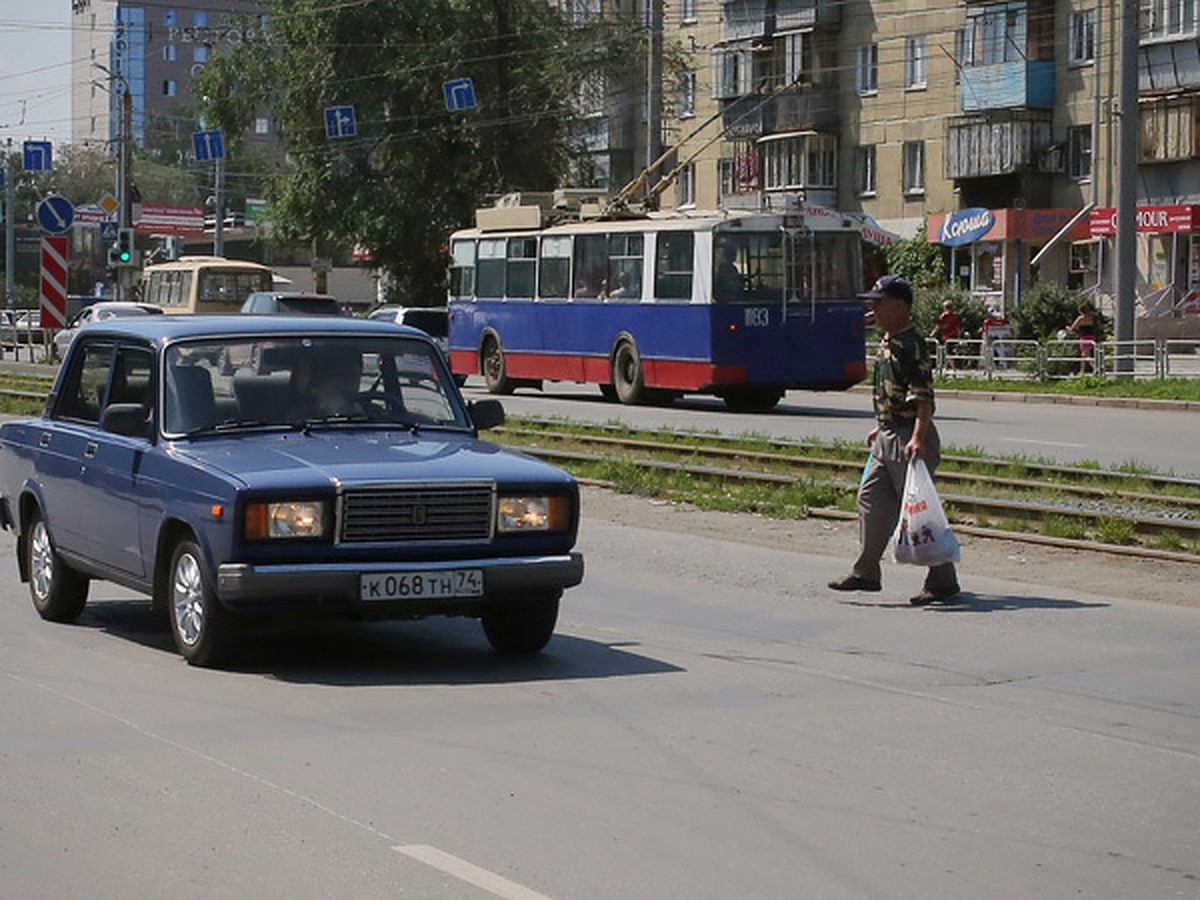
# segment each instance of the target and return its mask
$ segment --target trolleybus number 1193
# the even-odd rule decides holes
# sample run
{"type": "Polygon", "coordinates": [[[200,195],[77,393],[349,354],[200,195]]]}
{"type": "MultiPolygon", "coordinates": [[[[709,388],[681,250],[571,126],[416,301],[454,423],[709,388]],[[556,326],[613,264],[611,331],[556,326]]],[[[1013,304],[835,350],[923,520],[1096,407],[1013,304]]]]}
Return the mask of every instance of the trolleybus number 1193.
{"type": "Polygon", "coordinates": [[[770,310],[766,307],[747,307],[744,311],[744,325],[747,327],[768,327],[770,324],[770,310]]]}

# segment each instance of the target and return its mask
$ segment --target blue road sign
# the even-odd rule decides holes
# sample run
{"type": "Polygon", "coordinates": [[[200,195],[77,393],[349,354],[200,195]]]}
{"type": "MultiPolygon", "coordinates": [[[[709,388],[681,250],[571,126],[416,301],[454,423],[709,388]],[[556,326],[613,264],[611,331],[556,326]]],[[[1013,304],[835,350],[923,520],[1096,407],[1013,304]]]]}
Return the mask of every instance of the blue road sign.
{"type": "Polygon", "coordinates": [[[113,220],[106,220],[99,223],[99,236],[101,241],[108,242],[114,242],[118,239],[119,229],[118,221],[113,220]]]}
{"type": "Polygon", "coordinates": [[[476,104],[473,82],[471,78],[461,78],[455,80],[444,82],[443,86],[446,108],[452,112],[474,109],[476,104]]]}
{"type": "Polygon", "coordinates": [[[193,133],[193,143],[197,161],[204,161],[220,159],[225,156],[222,131],[218,130],[206,130],[193,133]]]}
{"type": "Polygon", "coordinates": [[[39,202],[36,211],[37,220],[43,231],[51,235],[63,234],[69,230],[74,220],[74,208],[70,201],[59,195],[51,195],[39,202]]]}
{"type": "Polygon", "coordinates": [[[39,171],[50,171],[52,167],[52,146],[50,141],[25,141],[23,147],[24,170],[28,172],[39,171]]]}
{"type": "Polygon", "coordinates": [[[328,107],[324,110],[327,137],[332,139],[357,136],[355,115],[355,110],[353,106],[328,107]]]}

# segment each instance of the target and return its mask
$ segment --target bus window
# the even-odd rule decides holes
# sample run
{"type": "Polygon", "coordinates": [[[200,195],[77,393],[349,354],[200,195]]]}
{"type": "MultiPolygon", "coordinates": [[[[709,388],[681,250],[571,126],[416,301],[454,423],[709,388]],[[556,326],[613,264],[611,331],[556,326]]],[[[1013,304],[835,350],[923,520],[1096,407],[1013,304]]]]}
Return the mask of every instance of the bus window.
{"type": "Polygon", "coordinates": [[[476,276],[477,278],[476,293],[478,297],[498,299],[505,297],[505,283],[506,243],[504,239],[485,239],[479,241],[476,276]]]}
{"type": "Polygon", "coordinates": [[[575,297],[586,298],[600,297],[605,293],[607,265],[607,237],[603,235],[583,235],[576,238],[574,251],[575,297]]]}
{"type": "Polygon", "coordinates": [[[475,270],[475,241],[464,240],[452,242],[452,260],[450,274],[450,296],[470,298],[474,292],[475,270]]]}
{"type": "Polygon", "coordinates": [[[542,239],[539,269],[539,279],[538,296],[546,298],[562,298],[570,296],[569,281],[571,238],[560,236],[547,236],[542,239]]]}
{"type": "Polygon", "coordinates": [[[537,237],[519,237],[508,239],[505,295],[509,297],[530,299],[534,297],[537,251],[537,237]]]}
{"type": "Polygon", "coordinates": [[[643,236],[639,234],[617,234],[609,237],[608,296],[615,298],[641,298],[643,259],[643,236]]]}
{"type": "Polygon", "coordinates": [[[721,234],[715,242],[714,265],[714,298],[718,303],[734,300],[750,300],[754,301],[777,300],[783,296],[784,269],[779,231],[766,232],[729,232],[721,234]]]}
{"type": "Polygon", "coordinates": [[[659,299],[678,300],[690,300],[692,295],[692,284],[694,253],[693,248],[693,234],[689,232],[663,232],[658,235],[656,255],[654,296],[659,299]]]}

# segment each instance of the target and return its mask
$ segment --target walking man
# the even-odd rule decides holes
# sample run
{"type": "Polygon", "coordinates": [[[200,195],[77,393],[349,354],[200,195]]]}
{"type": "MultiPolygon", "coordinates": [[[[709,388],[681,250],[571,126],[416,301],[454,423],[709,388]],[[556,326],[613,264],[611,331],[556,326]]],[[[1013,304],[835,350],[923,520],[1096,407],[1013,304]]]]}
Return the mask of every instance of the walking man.
{"type": "MultiPolygon", "coordinates": [[[[849,575],[828,584],[831,589],[842,591],[881,591],[881,559],[899,519],[908,459],[921,457],[932,474],[940,458],[940,438],[933,422],[934,404],[931,361],[924,340],[913,327],[911,311],[914,296],[907,280],[896,275],[881,276],[870,292],[860,295],[870,303],[876,325],[882,333],[873,379],[873,401],[877,424],[866,439],[871,453],[857,496],[860,542],[860,552],[849,575]]],[[[960,591],[953,562],[929,568],[922,591],[909,599],[916,606],[952,600],[960,591]]]]}

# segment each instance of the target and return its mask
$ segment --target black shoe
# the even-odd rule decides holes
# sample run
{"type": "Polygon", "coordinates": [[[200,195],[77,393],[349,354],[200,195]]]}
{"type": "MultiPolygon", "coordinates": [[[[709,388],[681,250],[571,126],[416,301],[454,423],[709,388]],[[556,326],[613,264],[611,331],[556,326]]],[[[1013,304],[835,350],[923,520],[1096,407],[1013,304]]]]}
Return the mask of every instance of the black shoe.
{"type": "Polygon", "coordinates": [[[839,591],[860,591],[877,592],[881,590],[881,583],[877,581],[868,580],[852,574],[838,580],[832,581],[827,584],[829,588],[839,591]]]}
{"type": "Polygon", "coordinates": [[[928,589],[924,589],[919,593],[911,597],[909,601],[912,606],[923,606],[932,603],[944,603],[949,602],[956,598],[960,592],[959,588],[956,586],[948,591],[934,592],[928,589]]]}

